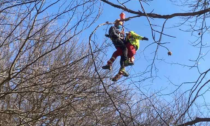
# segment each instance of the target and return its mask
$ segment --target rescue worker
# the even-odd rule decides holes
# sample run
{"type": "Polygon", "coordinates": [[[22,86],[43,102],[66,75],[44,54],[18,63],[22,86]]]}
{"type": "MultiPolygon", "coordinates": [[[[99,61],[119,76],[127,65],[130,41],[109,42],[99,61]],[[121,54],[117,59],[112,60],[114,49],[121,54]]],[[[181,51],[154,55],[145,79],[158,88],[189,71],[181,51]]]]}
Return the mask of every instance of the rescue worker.
{"type": "Polygon", "coordinates": [[[125,37],[126,45],[126,46],[128,50],[128,60],[126,60],[126,66],[129,65],[134,65],[134,55],[135,55],[137,50],[138,50],[140,46],[140,41],[138,40],[144,40],[148,41],[148,39],[149,38],[140,36],[133,31],[129,31],[131,32],[126,33],[126,39],[125,37]]]}
{"type": "Polygon", "coordinates": [[[106,69],[107,69],[111,70],[112,68],[112,60],[115,60],[116,57],[120,55],[121,56],[121,60],[120,63],[121,67],[120,69],[121,73],[125,76],[129,76],[128,75],[125,71],[125,62],[127,59],[128,51],[124,42],[124,36],[119,30],[122,26],[123,22],[119,20],[116,20],[114,26],[110,27],[109,31],[109,35],[105,35],[105,36],[110,38],[112,41],[116,49],[117,49],[113,54],[111,58],[112,59],[108,61],[108,65],[106,65],[101,68],[106,69]]]}

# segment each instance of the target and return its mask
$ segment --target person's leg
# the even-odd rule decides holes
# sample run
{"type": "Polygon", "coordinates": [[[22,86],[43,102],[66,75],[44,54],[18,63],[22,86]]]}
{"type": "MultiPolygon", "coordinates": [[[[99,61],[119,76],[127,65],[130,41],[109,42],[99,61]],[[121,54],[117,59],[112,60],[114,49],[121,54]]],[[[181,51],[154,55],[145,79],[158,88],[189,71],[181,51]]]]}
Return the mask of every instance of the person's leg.
{"type": "Polygon", "coordinates": [[[122,50],[122,59],[123,61],[127,60],[128,50],[126,46],[127,45],[125,45],[123,40],[117,39],[116,42],[117,46],[121,48],[122,50]]]}
{"type": "Polygon", "coordinates": [[[123,75],[124,76],[128,77],[129,75],[125,70],[125,60],[124,62],[121,55],[120,63],[121,67],[119,71],[119,73],[123,75]]]}
{"type": "Polygon", "coordinates": [[[118,47],[117,48],[117,49],[113,54],[109,61],[107,63],[108,65],[112,65],[112,64],[115,60],[117,57],[122,55],[122,49],[118,47]]]}
{"type": "Polygon", "coordinates": [[[125,71],[125,67],[121,67],[124,65],[121,64],[125,62],[122,60],[122,55],[120,61],[121,66],[120,70],[119,71],[114,77],[113,79],[112,77],[112,81],[116,81],[120,79],[122,75],[127,77],[130,75],[125,71]]]}
{"type": "Polygon", "coordinates": [[[115,75],[114,79],[113,77],[112,80],[112,81],[116,81],[120,79],[122,75],[123,74],[117,73],[119,74],[115,75]]]}
{"type": "Polygon", "coordinates": [[[110,69],[111,71],[112,67],[111,67],[113,62],[114,62],[117,57],[122,55],[122,49],[119,47],[115,48],[117,49],[113,54],[111,58],[108,60],[107,65],[106,65],[101,68],[106,69],[110,69]]]}
{"type": "Polygon", "coordinates": [[[122,77],[120,76],[124,75],[122,71],[126,69],[122,68],[124,62],[122,57],[121,55],[120,63],[121,67],[119,71],[112,79],[112,81],[117,81],[122,77]]]}
{"type": "MultiPolygon", "coordinates": [[[[123,52],[121,56],[120,63],[121,67],[119,71],[115,76],[116,77],[112,78],[112,81],[116,81],[120,79],[122,75],[128,77],[129,75],[125,70],[125,61],[127,58],[128,52],[124,52],[124,54],[123,52]]],[[[129,51],[127,49],[127,47],[125,51],[129,51]]],[[[122,48],[124,47],[122,46],[121,46],[122,48]]]]}
{"type": "Polygon", "coordinates": [[[128,50],[128,59],[125,64],[126,65],[133,65],[134,63],[134,56],[136,53],[136,51],[135,46],[134,46],[129,43],[127,43],[126,46],[128,50]]]}
{"type": "Polygon", "coordinates": [[[128,50],[128,56],[129,58],[133,57],[136,53],[136,51],[135,46],[134,46],[129,43],[127,44],[126,45],[126,46],[128,50]]]}
{"type": "Polygon", "coordinates": [[[120,69],[118,73],[114,78],[119,77],[121,75],[128,77],[129,75],[125,70],[125,62],[127,59],[128,54],[128,50],[126,46],[124,41],[122,40],[118,40],[117,42],[118,46],[122,49],[122,53],[120,61],[120,65],[121,65],[120,69]]]}

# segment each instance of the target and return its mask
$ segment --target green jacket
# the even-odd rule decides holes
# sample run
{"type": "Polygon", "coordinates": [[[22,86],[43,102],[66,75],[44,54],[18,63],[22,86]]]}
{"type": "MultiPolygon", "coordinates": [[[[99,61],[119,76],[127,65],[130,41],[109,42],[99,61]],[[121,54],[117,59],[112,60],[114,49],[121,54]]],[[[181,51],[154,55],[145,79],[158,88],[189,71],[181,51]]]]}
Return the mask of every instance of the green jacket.
{"type": "Polygon", "coordinates": [[[130,37],[126,36],[126,40],[128,40],[131,44],[132,45],[136,47],[136,50],[138,50],[140,46],[140,41],[138,40],[141,40],[145,37],[140,36],[133,31],[129,32],[131,33],[130,37]]]}

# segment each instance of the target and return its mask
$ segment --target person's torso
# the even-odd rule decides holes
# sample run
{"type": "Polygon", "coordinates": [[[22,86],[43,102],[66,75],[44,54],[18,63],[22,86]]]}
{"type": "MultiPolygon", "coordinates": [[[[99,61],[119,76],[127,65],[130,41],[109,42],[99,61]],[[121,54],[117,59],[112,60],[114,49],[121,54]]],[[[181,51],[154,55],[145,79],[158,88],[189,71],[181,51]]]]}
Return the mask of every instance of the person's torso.
{"type": "Polygon", "coordinates": [[[131,35],[130,37],[126,36],[126,41],[130,43],[131,45],[135,46],[136,50],[138,50],[140,45],[140,41],[131,35]]]}
{"type": "Polygon", "coordinates": [[[109,30],[109,34],[110,38],[115,39],[119,37],[119,35],[120,31],[116,28],[117,27],[111,26],[109,30]],[[116,32],[118,35],[118,36],[115,34],[116,32]]]}

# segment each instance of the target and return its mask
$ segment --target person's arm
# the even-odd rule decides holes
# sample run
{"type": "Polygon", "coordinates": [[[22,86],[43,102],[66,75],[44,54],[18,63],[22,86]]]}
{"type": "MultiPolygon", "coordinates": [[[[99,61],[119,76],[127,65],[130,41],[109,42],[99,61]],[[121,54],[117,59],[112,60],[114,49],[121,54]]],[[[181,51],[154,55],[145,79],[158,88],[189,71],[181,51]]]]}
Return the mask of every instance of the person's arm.
{"type": "Polygon", "coordinates": [[[149,39],[147,37],[143,37],[142,40],[144,40],[148,41],[149,39]]]}
{"type": "Polygon", "coordinates": [[[134,37],[139,40],[144,40],[148,41],[148,38],[146,37],[144,37],[137,35],[134,37]]]}
{"type": "Polygon", "coordinates": [[[107,34],[105,34],[106,37],[111,37],[107,34]]]}
{"type": "Polygon", "coordinates": [[[112,30],[111,28],[113,34],[116,38],[120,38],[120,34],[119,34],[117,29],[113,27],[112,26],[112,30]]]}
{"type": "Polygon", "coordinates": [[[131,33],[133,34],[131,35],[135,37],[135,39],[142,40],[147,40],[148,42],[148,38],[147,37],[143,37],[135,33],[131,33]]]}
{"type": "Polygon", "coordinates": [[[131,33],[132,35],[135,39],[141,40],[145,37],[139,36],[139,35],[135,33],[131,33]]]}

